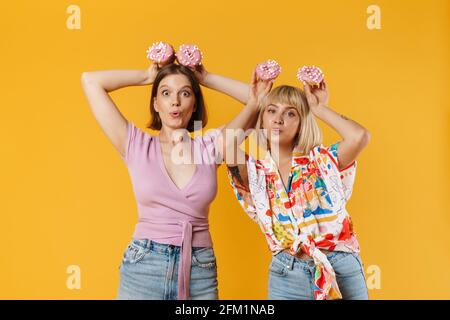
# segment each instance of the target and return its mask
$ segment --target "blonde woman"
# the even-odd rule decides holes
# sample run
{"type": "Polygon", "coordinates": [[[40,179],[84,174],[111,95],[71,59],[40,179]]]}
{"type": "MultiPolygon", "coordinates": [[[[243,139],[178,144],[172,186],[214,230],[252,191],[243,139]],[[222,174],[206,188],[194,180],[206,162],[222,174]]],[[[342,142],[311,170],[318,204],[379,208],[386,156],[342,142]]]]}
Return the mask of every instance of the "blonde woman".
{"type": "Polygon", "coordinates": [[[369,299],[358,243],[346,205],[351,195],[356,169],[356,159],[369,142],[370,134],[366,128],[331,109],[328,105],[328,90],[324,81],[314,88],[305,83],[304,89],[285,85],[270,90],[273,83],[259,80],[254,72],[248,103],[240,114],[225,127],[229,130],[256,128],[267,150],[266,157],[257,159],[237,148],[245,137],[226,138],[222,150],[227,161],[228,175],[238,200],[247,214],[259,225],[273,254],[270,266],[268,290],[270,299],[369,299]],[[323,146],[321,132],[316,122],[317,117],[337,131],[342,140],[328,146],[323,146]]]}

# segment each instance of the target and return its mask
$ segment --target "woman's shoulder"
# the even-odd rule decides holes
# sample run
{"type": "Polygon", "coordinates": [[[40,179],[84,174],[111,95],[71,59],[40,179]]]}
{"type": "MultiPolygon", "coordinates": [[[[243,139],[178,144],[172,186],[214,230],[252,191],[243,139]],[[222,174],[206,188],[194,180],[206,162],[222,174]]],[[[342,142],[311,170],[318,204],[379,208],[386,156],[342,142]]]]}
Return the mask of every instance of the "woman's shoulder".
{"type": "Polygon", "coordinates": [[[137,126],[135,122],[128,120],[127,131],[128,129],[128,141],[148,142],[152,142],[157,136],[158,135],[152,134],[137,126]]]}
{"type": "Polygon", "coordinates": [[[221,127],[205,129],[203,130],[194,132],[194,141],[208,143],[215,142],[220,135],[224,127],[225,126],[221,126],[221,127]]]}
{"type": "Polygon", "coordinates": [[[125,146],[125,155],[123,156],[121,155],[122,159],[129,162],[138,155],[144,150],[148,150],[148,146],[154,141],[156,136],[146,132],[140,128],[136,126],[134,122],[130,120],[127,120],[127,136],[125,146]]]}

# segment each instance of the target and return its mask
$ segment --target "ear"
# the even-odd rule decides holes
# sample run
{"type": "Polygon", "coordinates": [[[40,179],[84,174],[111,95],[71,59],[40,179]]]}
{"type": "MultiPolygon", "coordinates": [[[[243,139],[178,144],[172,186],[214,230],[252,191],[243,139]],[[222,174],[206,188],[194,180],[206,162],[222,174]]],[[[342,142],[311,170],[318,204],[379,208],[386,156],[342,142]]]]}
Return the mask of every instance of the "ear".
{"type": "Polygon", "coordinates": [[[153,106],[155,110],[155,111],[159,113],[159,108],[156,100],[156,96],[154,99],[153,97],[153,101],[152,104],[153,102],[153,106]]]}

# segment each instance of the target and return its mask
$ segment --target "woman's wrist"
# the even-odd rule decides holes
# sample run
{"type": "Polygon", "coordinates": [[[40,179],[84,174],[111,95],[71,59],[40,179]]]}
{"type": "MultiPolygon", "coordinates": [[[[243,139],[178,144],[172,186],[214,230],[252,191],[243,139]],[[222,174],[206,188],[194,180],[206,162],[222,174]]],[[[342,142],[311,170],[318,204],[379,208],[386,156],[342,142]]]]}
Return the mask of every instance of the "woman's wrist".
{"type": "Polygon", "coordinates": [[[246,104],[246,108],[247,108],[256,112],[257,110],[258,112],[258,102],[255,100],[252,99],[248,100],[246,104]]]}
{"type": "Polygon", "coordinates": [[[312,113],[317,117],[320,118],[330,109],[327,105],[323,104],[319,104],[319,105],[310,108],[312,113]]]}
{"type": "Polygon", "coordinates": [[[140,83],[142,85],[151,85],[153,83],[154,79],[151,74],[151,69],[144,69],[146,70],[142,70],[142,75],[141,77],[142,79],[140,83]]]}
{"type": "Polygon", "coordinates": [[[206,73],[203,78],[201,82],[200,80],[200,84],[208,88],[214,89],[214,84],[213,82],[214,78],[214,74],[207,72],[206,73]]]}

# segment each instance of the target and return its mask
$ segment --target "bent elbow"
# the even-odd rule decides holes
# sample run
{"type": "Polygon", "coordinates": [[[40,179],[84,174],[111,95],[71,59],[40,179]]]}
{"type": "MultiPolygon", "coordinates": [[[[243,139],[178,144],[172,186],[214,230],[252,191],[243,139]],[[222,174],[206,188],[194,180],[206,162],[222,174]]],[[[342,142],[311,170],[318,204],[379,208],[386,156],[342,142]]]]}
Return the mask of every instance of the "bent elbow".
{"type": "Polygon", "coordinates": [[[90,79],[90,73],[88,72],[82,72],[81,77],[81,81],[84,85],[85,84],[89,83],[90,79]]]}
{"type": "Polygon", "coordinates": [[[369,131],[370,130],[365,129],[364,128],[358,137],[358,142],[361,147],[364,147],[368,145],[371,139],[371,135],[369,131]]]}

